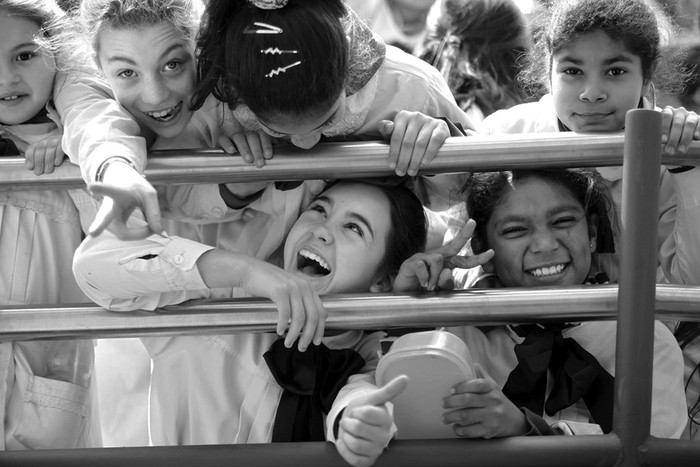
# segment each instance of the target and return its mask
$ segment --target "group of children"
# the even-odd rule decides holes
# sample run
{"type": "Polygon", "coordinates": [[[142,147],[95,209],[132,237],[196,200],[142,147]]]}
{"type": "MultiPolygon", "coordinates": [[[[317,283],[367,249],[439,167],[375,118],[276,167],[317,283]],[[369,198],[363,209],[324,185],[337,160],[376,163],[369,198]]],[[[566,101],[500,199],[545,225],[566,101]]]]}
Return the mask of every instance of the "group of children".
{"type": "MultiPolygon", "coordinates": [[[[674,66],[661,55],[665,21],[660,11],[644,0],[569,0],[557,2],[532,29],[530,76],[547,91],[541,100],[501,109],[480,122],[471,120],[454,99],[449,70],[464,70],[459,53],[433,55],[446,77],[429,64],[386,44],[340,0],[208,0],[205,11],[198,0],[84,0],[68,16],[50,1],[0,0],[0,31],[3,57],[0,66],[0,120],[5,154],[24,154],[32,171],[48,172],[67,155],[80,166],[90,192],[6,192],[0,202],[0,301],[9,304],[71,303],[90,299],[112,311],[149,310],[195,298],[269,297],[279,309],[277,333],[142,338],[148,354],[150,443],[158,445],[330,440],[352,465],[372,465],[396,432],[389,403],[410,381],[400,378],[379,389],[373,379],[382,332],[327,332],[320,294],[404,291],[453,287],[452,268],[482,268],[477,287],[567,286],[616,279],[622,170],[618,168],[537,170],[419,177],[420,166],[430,163],[447,137],[469,131],[487,134],[622,131],[627,110],[654,107],[654,89],[672,84],[674,66]],[[388,165],[401,179],[291,182],[153,187],[142,176],[148,149],[219,147],[261,167],[274,156],[274,146],[285,141],[305,149],[324,141],[382,139],[389,141],[388,165]],[[430,209],[447,202],[462,205],[474,222],[458,219],[464,230],[449,248],[427,252],[427,240],[435,225],[430,209]],[[470,234],[472,255],[454,254],[470,234]]],[[[540,326],[460,327],[449,330],[462,338],[481,367],[478,378],[458,384],[444,401],[444,420],[458,436],[483,438],[611,431],[616,324],[604,322],[540,326]],[[594,374],[580,395],[558,390],[569,383],[553,357],[537,375],[531,375],[524,350],[538,344],[551,354],[582,359],[594,374]]],[[[29,342],[3,345],[5,448],[100,446],[99,427],[93,427],[85,373],[63,382],[47,367],[66,351],[92,357],[92,347],[75,343],[57,347],[29,342]],[[37,410],[52,422],[37,429],[37,410]],[[40,395],[48,390],[60,403],[40,395]]],[[[672,283],[699,284],[697,169],[660,167],[659,278],[672,283]]],[[[667,325],[655,324],[652,435],[680,438],[688,425],[681,349],[667,325]]],[[[697,113],[668,107],[662,113],[665,152],[682,154],[700,135],[697,113]]],[[[443,48],[459,32],[445,19],[443,48]]]]}

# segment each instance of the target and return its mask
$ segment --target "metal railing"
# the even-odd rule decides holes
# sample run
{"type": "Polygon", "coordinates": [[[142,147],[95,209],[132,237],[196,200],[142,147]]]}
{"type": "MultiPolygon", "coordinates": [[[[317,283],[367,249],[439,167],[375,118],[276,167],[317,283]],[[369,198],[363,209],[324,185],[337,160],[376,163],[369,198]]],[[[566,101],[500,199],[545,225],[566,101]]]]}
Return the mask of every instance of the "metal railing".
{"type": "MultiPolygon", "coordinates": [[[[624,230],[620,286],[558,288],[556,301],[548,289],[471,290],[411,295],[342,295],[322,297],[329,314],[328,329],[371,329],[412,326],[600,320],[618,319],[614,433],[599,436],[510,438],[491,440],[430,440],[394,441],[375,465],[379,466],[492,466],[685,465],[697,466],[700,461],[700,442],[660,439],[649,436],[653,318],[699,320],[700,288],[653,284],[653,268],[640,262],[639,251],[656,251],[655,237],[637,235],[642,229],[624,230]]],[[[150,312],[113,313],[89,304],[47,307],[0,307],[0,340],[70,337],[80,338],[230,332],[263,332],[275,329],[276,310],[268,300],[241,299],[194,302],[150,312]]],[[[643,187],[658,185],[658,171],[649,159],[659,161],[658,127],[653,111],[633,111],[626,136],[536,135],[490,138],[483,137],[453,138],[446,142],[439,155],[421,174],[516,168],[620,165],[625,142],[625,178],[643,187]]],[[[389,153],[386,144],[371,142],[318,145],[314,150],[301,152],[292,148],[280,149],[266,167],[258,169],[215,150],[198,151],[196,156],[186,157],[184,151],[159,152],[150,160],[147,176],[152,183],[203,183],[347,177],[383,176],[391,174],[382,158],[389,153]]],[[[86,449],[0,452],[0,464],[36,466],[123,465],[285,465],[289,463],[316,465],[346,465],[330,443],[282,443],[276,444],[86,449]]],[[[62,167],[50,176],[34,177],[17,157],[0,161],[0,189],[56,189],[82,186],[77,167],[62,167]]],[[[657,193],[624,184],[623,211],[625,225],[650,225],[656,221],[657,193]]],[[[686,157],[663,157],[660,163],[672,165],[697,165],[700,145],[694,143],[686,157]]]]}
{"type": "MultiPolygon", "coordinates": [[[[325,143],[308,150],[303,150],[290,146],[275,147],[275,158],[267,161],[265,167],[259,168],[244,162],[240,157],[227,155],[220,149],[180,150],[164,150],[150,152],[146,174],[152,184],[223,183],[342,178],[354,178],[392,175],[385,160],[389,152],[387,144],[376,142],[352,142],[348,143],[325,143]]],[[[551,134],[455,137],[447,139],[435,160],[420,169],[420,174],[430,174],[539,167],[570,167],[573,161],[577,167],[621,166],[624,135],[579,135],[562,133],[551,134]]],[[[8,157],[0,159],[0,191],[24,189],[63,189],[84,186],[77,165],[65,163],[52,173],[37,177],[26,169],[23,157],[8,157]]],[[[700,158],[700,144],[692,144],[686,155],[663,156],[662,163],[666,165],[695,165],[700,158]]]]}

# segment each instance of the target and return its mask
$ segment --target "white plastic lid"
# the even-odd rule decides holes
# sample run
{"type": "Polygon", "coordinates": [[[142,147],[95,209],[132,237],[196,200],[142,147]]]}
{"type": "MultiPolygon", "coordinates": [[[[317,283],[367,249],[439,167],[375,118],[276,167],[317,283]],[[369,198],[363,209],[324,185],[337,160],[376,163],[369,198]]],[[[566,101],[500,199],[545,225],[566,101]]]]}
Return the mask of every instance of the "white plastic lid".
{"type": "Polygon", "coordinates": [[[458,337],[448,332],[435,330],[408,334],[399,337],[393,344],[389,352],[379,360],[376,372],[377,383],[382,386],[397,376],[404,374],[410,378],[407,389],[394,400],[394,417],[398,430],[397,439],[421,439],[452,438],[456,437],[450,424],[444,424],[442,420],[445,410],[442,406],[442,399],[450,394],[450,390],[455,384],[474,378],[473,365],[469,351],[465,343],[458,337]]]}

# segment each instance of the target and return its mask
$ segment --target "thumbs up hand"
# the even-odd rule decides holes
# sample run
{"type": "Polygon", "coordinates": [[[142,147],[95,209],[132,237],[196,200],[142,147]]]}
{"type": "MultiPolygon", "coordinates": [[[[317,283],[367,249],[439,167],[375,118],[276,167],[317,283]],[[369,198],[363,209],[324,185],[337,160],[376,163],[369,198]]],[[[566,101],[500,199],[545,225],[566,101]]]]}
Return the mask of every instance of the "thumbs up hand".
{"type": "Polygon", "coordinates": [[[365,467],[373,465],[391,439],[391,428],[393,424],[393,417],[388,409],[387,404],[404,391],[408,384],[408,376],[402,375],[395,378],[384,386],[352,401],[344,410],[339,425],[339,429],[336,444],[338,451],[347,462],[356,467],[365,467]]]}

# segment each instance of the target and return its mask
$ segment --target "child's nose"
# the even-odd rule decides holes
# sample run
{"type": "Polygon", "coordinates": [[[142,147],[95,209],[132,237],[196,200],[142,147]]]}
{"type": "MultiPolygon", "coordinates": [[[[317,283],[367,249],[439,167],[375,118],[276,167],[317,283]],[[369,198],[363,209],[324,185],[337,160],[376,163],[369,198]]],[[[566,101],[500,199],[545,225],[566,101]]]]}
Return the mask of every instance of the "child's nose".
{"type": "Polygon", "coordinates": [[[595,79],[590,79],[585,82],[584,87],[581,91],[579,98],[581,101],[588,102],[598,102],[603,101],[607,99],[607,94],[602,84],[599,80],[595,79]]]}
{"type": "MultiPolygon", "coordinates": [[[[164,85],[158,80],[154,78],[147,78],[143,80],[143,87],[142,99],[143,103],[151,105],[157,105],[161,104],[166,100],[168,92],[164,85]]],[[[158,109],[148,109],[151,110],[160,110],[158,109]]]]}
{"type": "Polygon", "coordinates": [[[314,236],[326,244],[330,244],[333,243],[333,237],[330,230],[326,224],[319,224],[315,226],[313,232],[314,236]]]}
{"type": "Polygon", "coordinates": [[[0,65],[0,84],[5,86],[9,85],[14,84],[20,81],[19,75],[14,68],[15,67],[10,66],[0,65]]]}
{"type": "Polygon", "coordinates": [[[296,146],[303,149],[309,149],[316,145],[320,139],[321,135],[320,131],[315,131],[315,132],[303,135],[293,135],[291,138],[291,142],[296,146]]]}
{"type": "Polygon", "coordinates": [[[533,234],[530,244],[530,250],[535,253],[540,254],[544,254],[552,252],[558,248],[559,243],[555,235],[548,231],[540,231],[533,234]]]}

